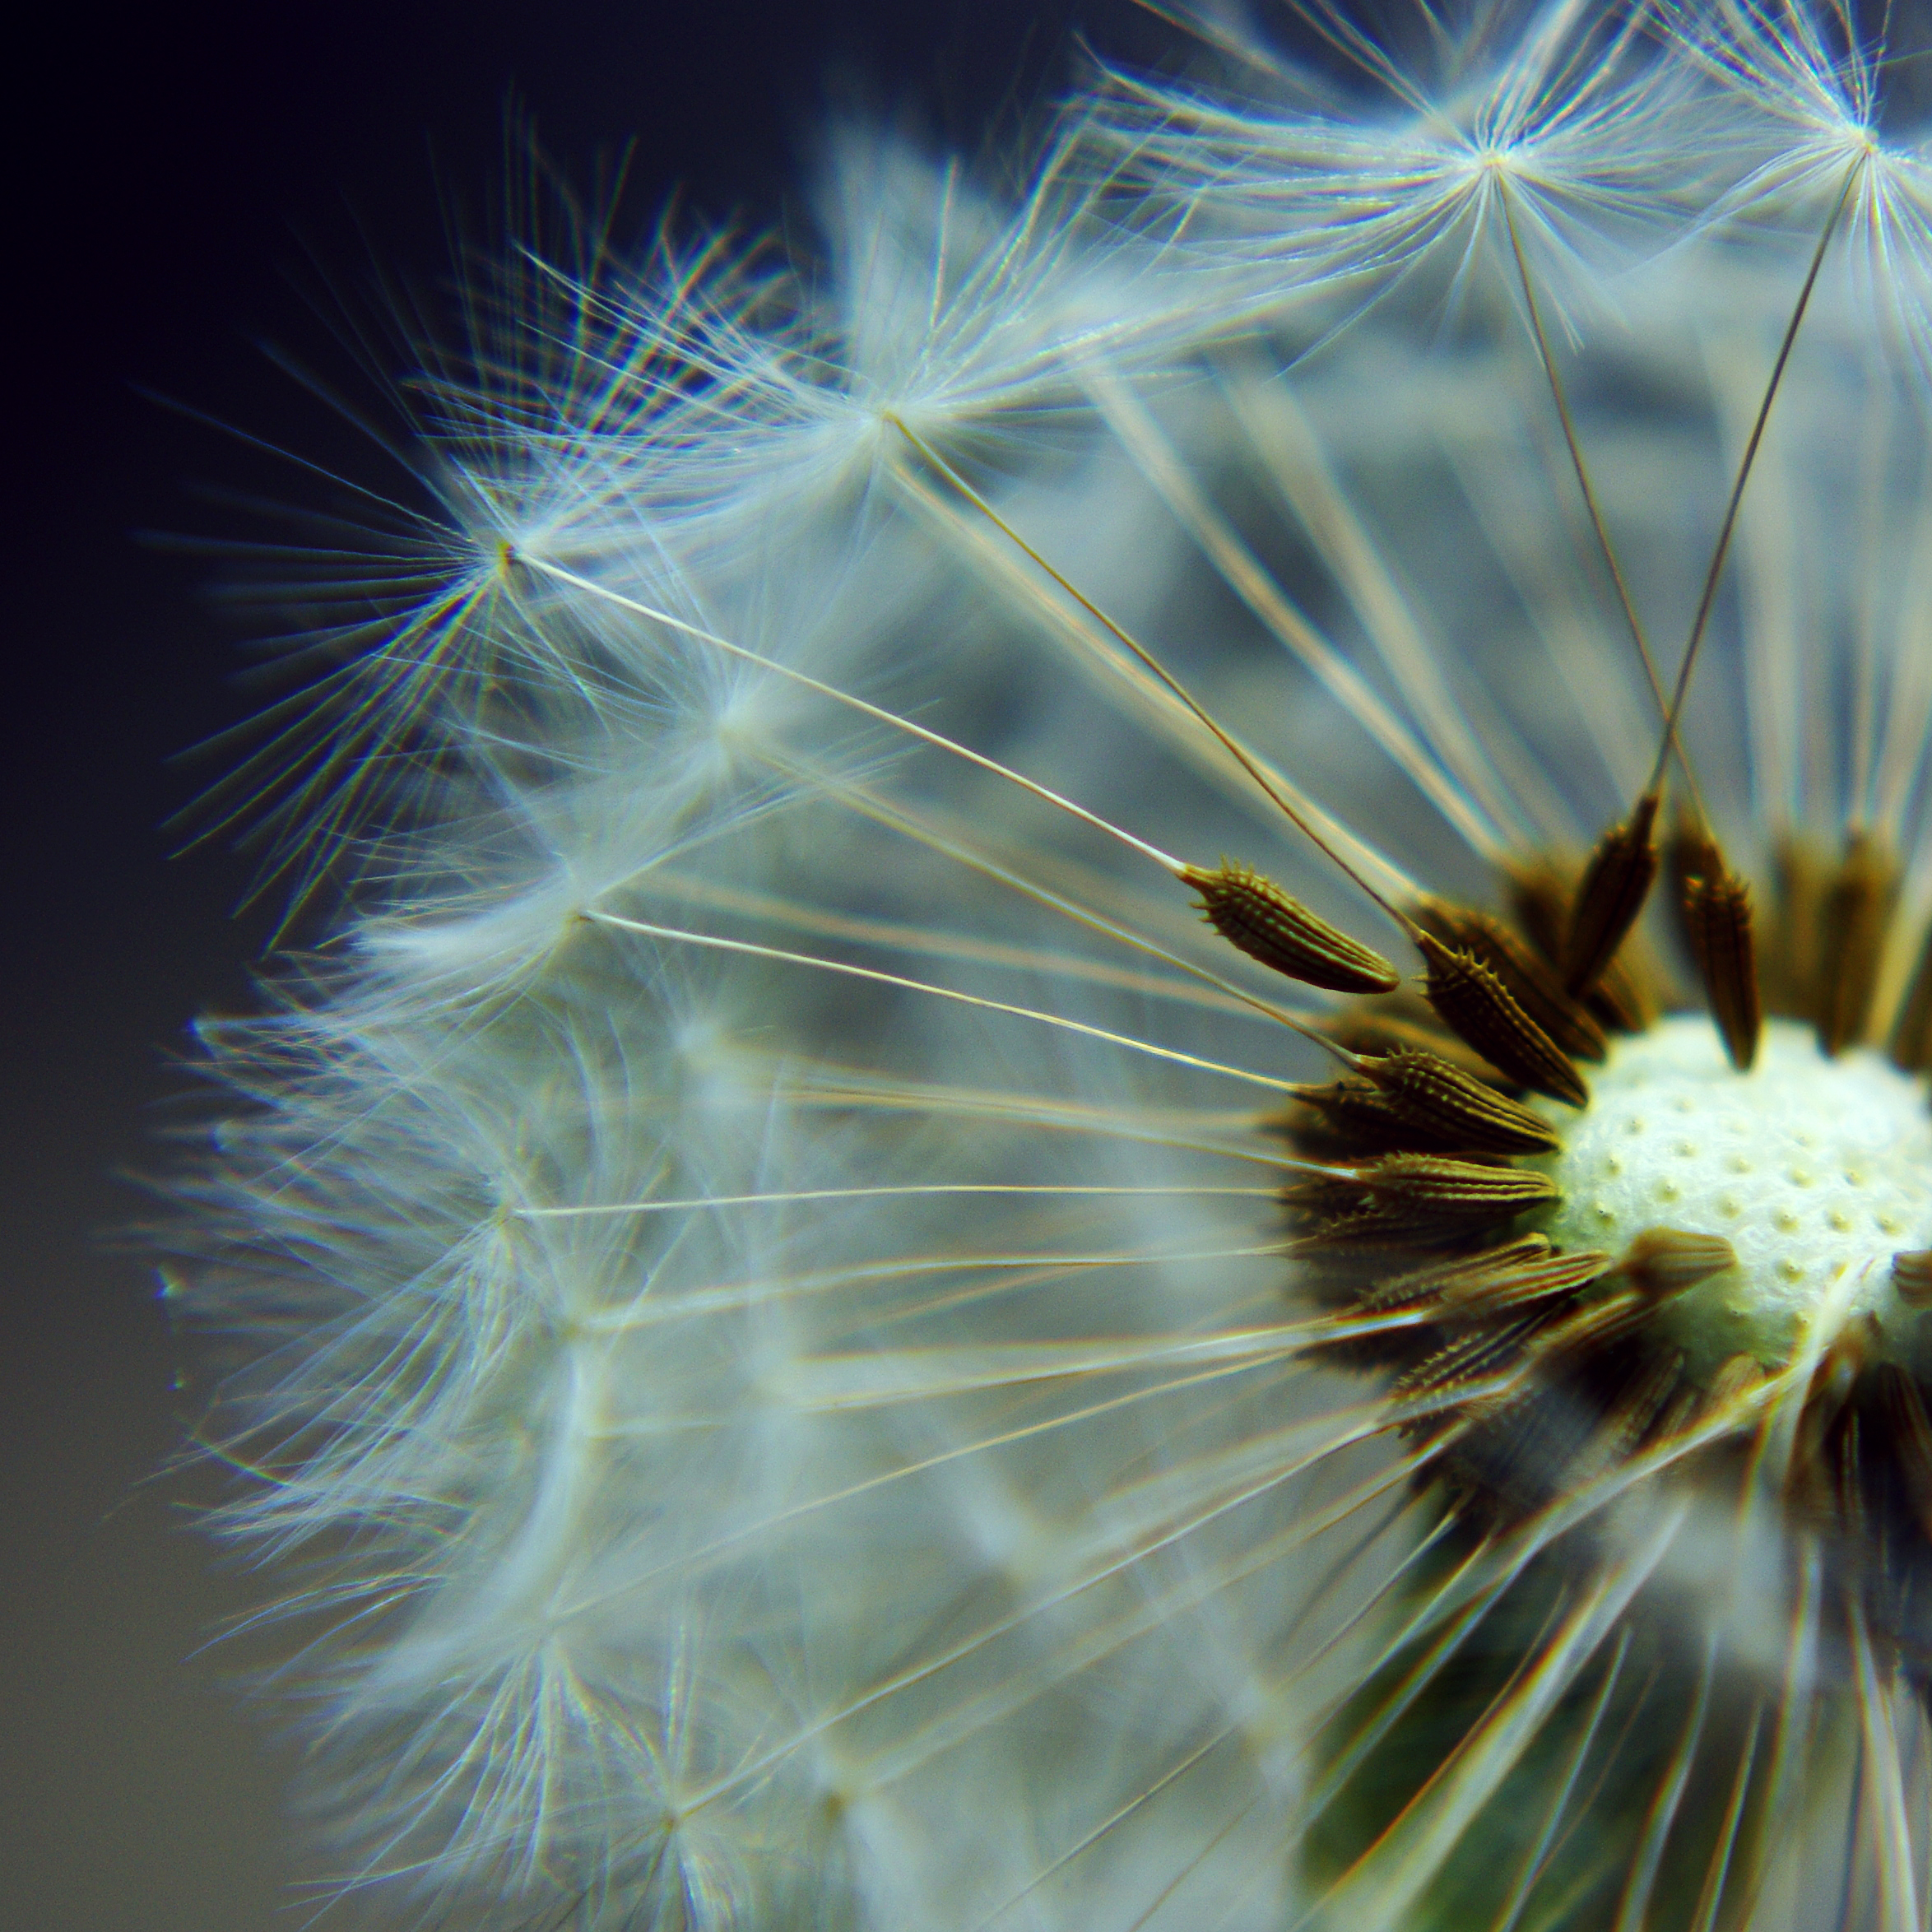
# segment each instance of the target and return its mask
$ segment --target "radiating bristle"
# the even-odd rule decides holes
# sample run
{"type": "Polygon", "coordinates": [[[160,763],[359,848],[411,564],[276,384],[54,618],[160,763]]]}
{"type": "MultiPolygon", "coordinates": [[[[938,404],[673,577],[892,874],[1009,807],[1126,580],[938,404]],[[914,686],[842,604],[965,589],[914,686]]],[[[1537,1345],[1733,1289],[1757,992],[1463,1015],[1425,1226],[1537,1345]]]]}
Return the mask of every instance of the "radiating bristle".
{"type": "Polygon", "coordinates": [[[294,619],[273,629],[295,676],[258,732],[291,794],[273,842],[301,872],[359,868],[253,1019],[204,1029],[227,1098],[196,1160],[169,1298],[239,1358],[203,1432],[239,1491],[224,1528],[293,1566],[294,1683],[313,1699],[349,1916],[392,1879],[400,1920],[488,1932],[1927,1932],[1932,1785],[1932,662],[1925,648],[1932,295],[1923,0],[1156,0],[1199,37],[1154,76],[1098,62],[989,178],[855,122],[828,142],[828,177],[765,242],[662,219],[634,255],[594,207],[464,249],[449,335],[412,301],[373,478],[319,464],[326,518],[262,547],[294,619]]]}

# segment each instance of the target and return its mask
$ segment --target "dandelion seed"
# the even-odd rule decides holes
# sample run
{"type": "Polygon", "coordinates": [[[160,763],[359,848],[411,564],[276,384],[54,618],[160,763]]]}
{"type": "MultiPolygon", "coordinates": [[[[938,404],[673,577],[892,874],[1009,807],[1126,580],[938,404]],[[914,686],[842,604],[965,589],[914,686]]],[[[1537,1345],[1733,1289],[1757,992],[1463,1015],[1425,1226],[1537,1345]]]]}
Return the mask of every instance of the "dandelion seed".
{"type": "Polygon", "coordinates": [[[248,1478],[219,1526],[276,1563],[343,1886],[474,1925],[1692,1929],[1919,1925],[1928,1892],[1932,1543],[1932,414],[1924,364],[1923,17],[1769,1],[1377,12],[1319,3],[1302,15],[1325,53],[1293,58],[1210,20],[1185,86],[1112,74],[1045,139],[1019,205],[862,133],[836,145],[817,261],[663,240],[638,272],[524,236],[499,283],[473,286],[469,359],[419,346],[424,502],[371,497],[346,649],[237,792],[285,786],[272,860],[362,866],[323,967],[290,960],[264,1016],[204,1029],[229,1103],[184,1195],[176,1305],[240,1349],[207,1439],[248,1478]]]}

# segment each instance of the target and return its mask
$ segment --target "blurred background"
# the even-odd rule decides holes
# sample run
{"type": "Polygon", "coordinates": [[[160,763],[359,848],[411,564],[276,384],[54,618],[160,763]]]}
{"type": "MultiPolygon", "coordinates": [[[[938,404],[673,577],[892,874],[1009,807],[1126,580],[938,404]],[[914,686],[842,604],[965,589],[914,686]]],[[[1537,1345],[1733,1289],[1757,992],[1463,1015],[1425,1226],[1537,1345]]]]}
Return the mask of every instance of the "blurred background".
{"type": "Polygon", "coordinates": [[[193,1513],[221,1491],[211,1473],[159,1475],[198,1408],[197,1352],[170,1336],[150,1270],[120,1231],[151,1210],[133,1177],[165,1164],[162,1136],[192,1084],[179,1062],[194,1015],[243,1005],[280,904],[248,902],[250,862],[220,838],[187,849],[166,822],[224,770],[223,753],[179,755],[248,715],[267,693],[239,683],[243,637],[208,597],[218,565],[142,542],[142,532],[261,534],[223,490],[300,503],[309,485],[242,436],[370,474],[367,446],[262,352],[269,344],[338,377],[348,368],[330,332],[331,285],[355,304],[379,264],[432,293],[444,279],[445,201],[477,216],[503,174],[507,113],[520,104],[568,175],[587,182],[598,155],[632,148],[624,233],[643,230],[675,187],[697,217],[803,220],[801,166],[829,100],[862,99],[971,152],[992,123],[1052,97],[1068,81],[1075,34],[1126,58],[1154,59],[1172,35],[1129,0],[799,0],[794,4],[392,0],[277,9],[222,2],[177,8],[38,8],[11,35],[9,298],[12,575],[6,599],[7,1029],[0,1469],[8,1552],[0,1643],[0,1925],[10,1932],[215,1932],[305,1925],[313,1915],[284,1799],[295,1754],[239,1676],[244,1650],[207,1643],[261,1593],[194,1531],[193,1513]]]}

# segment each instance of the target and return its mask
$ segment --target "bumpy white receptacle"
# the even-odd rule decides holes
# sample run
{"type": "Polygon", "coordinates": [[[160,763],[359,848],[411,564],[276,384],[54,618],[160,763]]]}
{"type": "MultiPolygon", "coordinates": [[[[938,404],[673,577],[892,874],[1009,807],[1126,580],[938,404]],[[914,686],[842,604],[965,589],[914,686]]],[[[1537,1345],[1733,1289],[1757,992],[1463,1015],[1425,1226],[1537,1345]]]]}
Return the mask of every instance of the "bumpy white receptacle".
{"type": "Polygon", "coordinates": [[[1730,1064],[1714,1026],[1702,1015],[1668,1018],[1642,1034],[1614,1041],[1606,1065],[1591,1071],[1592,1101],[1582,1114],[1546,1101],[1538,1107],[1564,1136],[1561,1152],[1540,1162],[1563,1189],[1563,1202],[1544,1227],[1558,1245],[1621,1252],[1645,1228],[1666,1227],[1725,1237],[1737,1252],[1738,1265],[1678,1298],[1660,1313],[1661,1333],[1685,1351],[1689,1373],[1706,1377],[1727,1357],[1743,1353],[1770,1367],[1790,1362],[1810,1329],[1827,1340],[1846,1321],[1869,1312],[1876,1321],[1882,1356],[1932,1368],[1932,1311],[1915,1311],[1898,1298],[1891,1268],[1895,1252],[1932,1246],[1932,1121],[1925,1086],[1867,1049],[1827,1058],[1807,1025],[1769,1021],[1754,1068],[1740,1075],[1730,1064]]]}

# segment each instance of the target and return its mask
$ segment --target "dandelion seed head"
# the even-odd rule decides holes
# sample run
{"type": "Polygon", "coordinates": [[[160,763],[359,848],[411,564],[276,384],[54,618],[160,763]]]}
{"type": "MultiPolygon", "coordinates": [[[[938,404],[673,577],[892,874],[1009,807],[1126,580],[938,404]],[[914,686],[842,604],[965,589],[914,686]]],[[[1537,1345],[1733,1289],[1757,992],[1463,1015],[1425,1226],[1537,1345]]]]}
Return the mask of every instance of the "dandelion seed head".
{"type": "Polygon", "coordinates": [[[329,662],[282,761],[282,845],[349,855],[354,886],[320,953],[278,968],[262,1015],[203,1029],[225,1103],[186,1196],[175,1299],[236,1361],[205,1433],[249,1471],[216,1528],[275,1559],[349,1882],[485,1926],[1587,1927],[1902,1926],[1923,1888],[1932,1382],[1918,1324],[1932,1298],[1932,653],[1924,369],[1913,361],[1916,132],[1886,100],[1897,58],[1837,13],[1716,0],[1693,8],[1424,8],[1405,32],[1338,5],[1307,10],[1335,58],[1317,69],[1200,16],[1222,68],[1172,81],[1108,76],[1000,181],[849,127],[829,143],[815,240],[526,232],[464,272],[461,352],[409,333],[407,504],[384,498],[331,525],[314,647],[329,662]]]}

